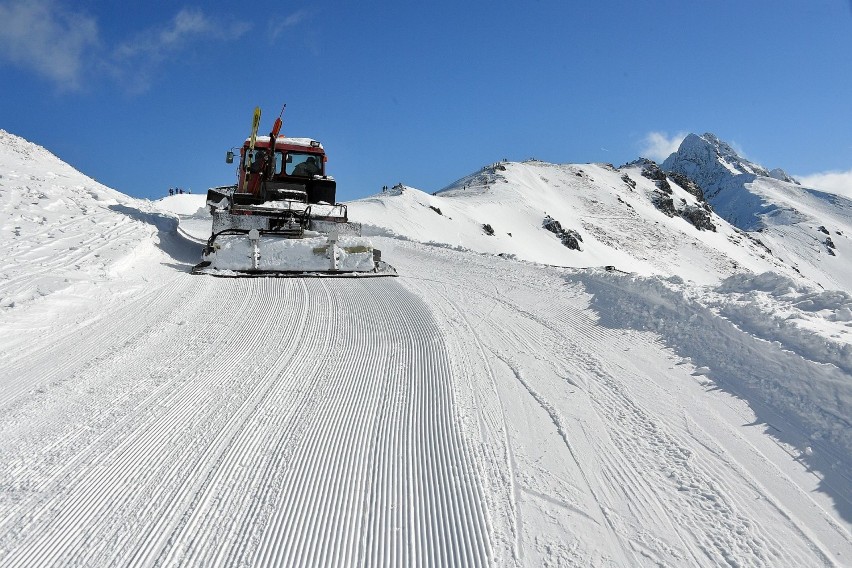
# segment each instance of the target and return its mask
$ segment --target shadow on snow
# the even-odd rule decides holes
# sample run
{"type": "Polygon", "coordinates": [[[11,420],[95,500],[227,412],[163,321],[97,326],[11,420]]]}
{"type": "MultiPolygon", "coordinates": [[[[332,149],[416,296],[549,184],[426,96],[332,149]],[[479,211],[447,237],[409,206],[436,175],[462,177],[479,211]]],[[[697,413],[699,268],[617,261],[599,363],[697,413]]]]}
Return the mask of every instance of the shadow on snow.
{"type": "Polygon", "coordinates": [[[164,263],[170,267],[183,272],[187,272],[200,261],[202,245],[184,236],[178,231],[179,221],[176,217],[161,213],[147,213],[134,208],[119,204],[110,206],[110,209],[144,223],[155,226],[158,231],[158,247],[171,257],[175,263],[164,263]]]}
{"type": "Polygon", "coordinates": [[[609,274],[574,274],[567,279],[582,282],[593,297],[591,306],[600,317],[600,324],[611,329],[628,329],[654,332],[670,348],[681,357],[690,359],[702,374],[713,380],[715,388],[745,400],[757,417],[754,422],[743,426],[764,426],[765,432],[780,442],[801,450],[794,458],[806,465],[809,471],[818,472],[820,490],[830,496],[843,519],[852,522],[852,481],[847,474],[852,468],[852,428],[842,390],[852,384],[852,375],[835,365],[815,362],[771,342],[742,331],[729,321],[663,284],[659,279],[609,274]]]}

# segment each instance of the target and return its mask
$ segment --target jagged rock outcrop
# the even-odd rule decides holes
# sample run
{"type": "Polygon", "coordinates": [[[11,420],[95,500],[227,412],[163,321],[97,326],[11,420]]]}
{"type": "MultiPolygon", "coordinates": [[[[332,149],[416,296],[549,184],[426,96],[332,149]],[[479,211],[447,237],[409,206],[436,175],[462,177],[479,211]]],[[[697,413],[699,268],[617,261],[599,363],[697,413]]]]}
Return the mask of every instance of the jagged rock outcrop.
{"type": "Polygon", "coordinates": [[[670,172],[668,174],[675,183],[692,195],[695,196],[698,201],[706,204],[707,202],[702,189],[699,185],[684,175],[678,172],[670,172]]]}
{"type": "Polygon", "coordinates": [[[771,177],[770,172],[758,165],[752,163],[738,155],[732,147],[712,134],[707,133],[701,136],[690,134],[683,141],[678,150],[666,159],[661,166],[663,170],[682,175],[702,189],[702,193],[718,214],[739,228],[746,230],[759,230],[763,225],[761,216],[771,212],[777,206],[765,204],[759,195],[746,190],[745,186],[753,182],[759,177],[771,177]]]}
{"type": "Polygon", "coordinates": [[[670,195],[672,191],[666,175],[654,161],[646,160],[642,169],[642,175],[647,178],[653,180],[658,189],[665,193],[670,195]]]}
{"type": "Polygon", "coordinates": [[[710,213],[706,208],[692,205],[688,205],[680,211],[680,215],[700,230],[708,230],[714,232],[716,231],[716,225],[712,222],[710,213]]]}
{"type": "Polygon", "coordinates": [[[653,193],[651,197],[651,201],[658,210],[670,217],[676,216],[678,212],[673,201],[672,197],[658,190],[653,193]]]}
{"type": "MultiPolygon", "coordinates": [[[[670,217],[680,216],[700,230],[716,231],[716,226],[711,220],[712,209],[705,199],[704,194],[700,186],[685,175],[677,172],[667,173],[657,164],[653,161],[645,158],[641,158],[631,163],[627,166],[641,166],[641,175],[653,181],[656,188],[650,195],[651,201],[658,210],[670,217]],[[675,204],[673,190],[669,181],[670,176],[672,181],[687,192],[695,197],[699,205],[688,204],[685,200],[681,198],[683,204],[680,208],[675,204]]],[[[621,179],[630,185],[627,180],[633,181],[625,174],[621,179]]],[[[635,188],[635,182],[630,186],[635,188]]]]}
{"type": "Polygon", "coordinates": [[[583,240],[581,235],[576,231],[572,229],[564,229],[560,222],[548,215],[545,218],[542,225],[545,229],[557,235],[560,239],[563,245],[570,249],[579,251],[582,250],[580,244],[583,240]]]}

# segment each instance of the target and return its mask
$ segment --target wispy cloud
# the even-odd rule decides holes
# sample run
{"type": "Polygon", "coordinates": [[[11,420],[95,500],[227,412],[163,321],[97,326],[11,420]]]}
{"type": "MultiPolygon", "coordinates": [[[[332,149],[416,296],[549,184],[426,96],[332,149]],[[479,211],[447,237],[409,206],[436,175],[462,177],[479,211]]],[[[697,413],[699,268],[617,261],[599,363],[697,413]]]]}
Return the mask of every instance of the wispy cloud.
{"type": "Polygon", "coordinates": [[[274,22],[270,24],[270,35],[272,39],[277,39],[286,29],[297,25],[308,19],[312,14],[310,10],[306,9],[300,9],[282,20],[278,22],[274,22]]]}
{"type": "Polygon", "coordinates": [[[198,9],[181,9],[170,21],[132,35],[130,39],[111,48],[104,45],[96,18],[71,12],[66,5],[55,0],[0,0],[0,64],[6,63],[37,74],[51,81],[61,90],[69,91],[80,90],[99,72],[112,77],[124,88],[132,92],[143,92],[147,90],[163,64],[177,57],[185,50],[201,42],[230,41],[239,38],[250,29],[250,25],[242,22],[219,22],[198,9]]]}
{"type": "Polygon", "coordinates": [[[73,13],[51,0],[0,1],[0,60],[33,71],[55,83],[62,90],[79,90],[82,85],[84,72],[88,56],[100,42],[97,23],[93,18],[73,13]]]}
{"type": "Polygon", "coordinates": [[[166,58],[195,41],[199,39],[211,39],[229,40],[238,38],[248,30],[250,26],[243,24],[237,24],[227,27],[221,26],[215,23],[199,9],[182,9],[171,21],[161,27],[154,27],[139,33],[132,39],[119,45],[115,50],[114,54],[117,59],[128,59],[138,57],[143,57],[154,61],[166,58]]]}
{"type": "Polygon", "coordinates": [[[659,161],[665,160],[669,155],[677,150],[680,144],[687,135],[687,132],[679,132],[671,136],[664,132],[653,131],[648,133],[642,141],[642,145],[639,153],[644,157],[659,161]]]}
{"type": "Polygon", "coordinates": [[[801,176],[795,176],[798,181],[804,186],[852,198],[852,170],[847,171],[831,171],[801,176]]]}
{"type": "Polygon", "coordinates": [[[161,26],[152,27],[136,34],[133,38],[117,46],[112,53],[112,58],[108,65],[114,76],[132,91],[139,92],[147,90],[150,86],[152,78],[163,63],[177,56],[184,50],[196,43],[203,41],[228,41],[239,38],[250,29],[250,25],[243,23],[219,24],[198,9],[181,9],[173,19],[161,26]]]}

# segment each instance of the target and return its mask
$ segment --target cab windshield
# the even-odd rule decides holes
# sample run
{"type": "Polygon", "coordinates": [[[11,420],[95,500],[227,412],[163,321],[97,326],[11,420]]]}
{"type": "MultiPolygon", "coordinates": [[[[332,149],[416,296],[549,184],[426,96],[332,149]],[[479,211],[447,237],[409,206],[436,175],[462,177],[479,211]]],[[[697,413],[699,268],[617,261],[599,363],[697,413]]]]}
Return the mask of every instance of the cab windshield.
{"type": "MultiPolygon", "coordinates": [[[[323,164],[322,155],[308,153],[275,151],[273,171],[274,176],[282,173],[282,168],[286,175],[310,177],[314,175],[322,175],[323,164]]],[[[245,151],[245,169],[251,173],[259,173],[264,166],[268,155],[268,149],[256,148],[253,152],[245,151]]]]}
{"type": "Polygon", "coordinates": [[[286,156],[284,172],[286,175],[303,176],[310,177],[314,175],[322,175],[322,156],[316,154],[296,152],[287,152],[286,156]]]}

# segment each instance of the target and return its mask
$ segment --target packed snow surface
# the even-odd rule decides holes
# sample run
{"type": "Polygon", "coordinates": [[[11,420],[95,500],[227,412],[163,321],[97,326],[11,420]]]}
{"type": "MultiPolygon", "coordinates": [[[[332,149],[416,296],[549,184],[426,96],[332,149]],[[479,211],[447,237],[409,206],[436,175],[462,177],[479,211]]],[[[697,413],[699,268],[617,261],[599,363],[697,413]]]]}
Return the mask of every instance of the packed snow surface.
{"type": "MultiPolygon", "coordinates": [[[[434,195],[405,186],[349,204],[349,213],[399,273],[399,279],[221,278],[190,274],[212,225],[202,196],[178,195],[154,203],[131,199],[84,176],[37,146],[0,130],[0,238],[6,252],[0,270],[0,562],[2,566],[751,566],[852,566],[852,506],[850,410],[852,403],[852,289],[836,277],[849,269],[846,241],[837,238],[836,255],[799,270],[812,252],[807,241],[786,241],[783,260],[757,236],[709,214],[716,231],[696,228],[687,218],[703,204],[676,182],[664,196],[640,166],[558,165],[537,162],[493,164],[434,195]]],[[[847,235],[848,213],[837,208],[830,229],[847,235]]]]}

